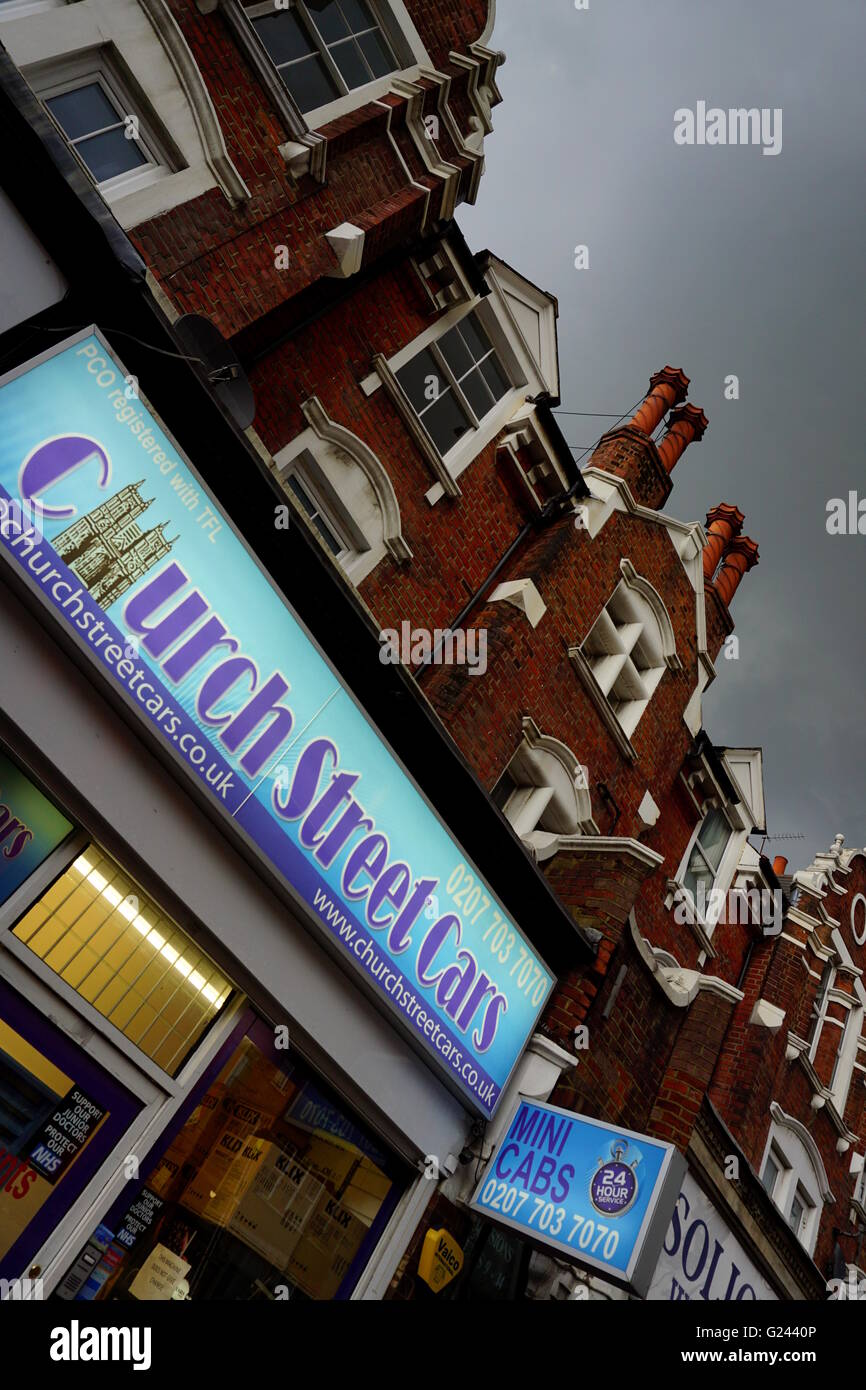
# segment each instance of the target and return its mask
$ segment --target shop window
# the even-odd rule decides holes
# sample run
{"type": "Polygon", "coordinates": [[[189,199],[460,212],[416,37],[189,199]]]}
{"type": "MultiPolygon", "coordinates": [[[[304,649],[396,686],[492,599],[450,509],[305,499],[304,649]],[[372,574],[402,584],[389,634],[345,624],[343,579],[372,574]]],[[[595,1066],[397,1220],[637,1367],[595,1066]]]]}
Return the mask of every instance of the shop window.
{"type": "Polygon", "coordinates": [[[115,1080],[20,996],[0,982],[0,1279],[13,1281],[13,1289],[0,1291],[0,1298],[38,1298],[42,1294],[20,1277],[133,1120],[140,1105],[115,1080]]]}
{"type": "Polygon", "coordinates": [[[471,311],[440,337],[417,353],[395,373],[402,391],[441,457],[445,459],[464,437],[476,430],[514,388],[477,312],[471,311]]]}
{"type": "Polygon", "coordinates": [[[405,1174],[374,1136],[340,1104],[300,1060],[275,1050],[273,1029],[257,1021],[195,1104],[185,1123],[149,1171],[144,1190],[109,1212],[89,1243],[90,1259],[80,1258],[56,1290],[63,1299],[210,1300],[325,1300],[347,1297],[403,1190],[405,1174]]]}
{"type": "Polygon", "coordinates": [[[12,935],[168,1074],[176,1074],[228,999],[232,989],[227,979],[185,933],[146,896],[105,852],[91,843],[13,928],[12,935]]]}
{"type": "Polygon", "coordinates": [[[26,881],[30,876],[74,831],[73,825],[6,754],[0,746],[0,904],[5,903],[26,881]]]}

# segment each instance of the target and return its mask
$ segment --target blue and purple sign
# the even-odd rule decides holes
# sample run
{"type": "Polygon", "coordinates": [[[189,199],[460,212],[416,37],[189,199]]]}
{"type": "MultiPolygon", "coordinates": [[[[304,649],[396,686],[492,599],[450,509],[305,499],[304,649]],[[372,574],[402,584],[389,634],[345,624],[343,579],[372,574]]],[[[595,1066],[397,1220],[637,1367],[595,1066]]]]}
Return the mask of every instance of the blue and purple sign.
{"type": "Polygon", "coordinates": [[[308,917],[473,1108],[490,1116],[552,988],[551,975],[311,639],[96,330],[87,330],[0,380],[0,551],[166,749],[308,910],[308,917]]]}
{"type": "Polygon", "coordinates": [[[0,749],[0,904],[4,903],[30,875],[72,832],[73,826],[0,749]]]}
{"type": "Polygon", "coordinates": [[[474,1209],[523,1233],[528,1238],[544,1244],[645,1294],[678,1194],[685,1163],[673,1145],[549,1105],[523,1100],[489,1163],[471,1204],[474,1209]]]}

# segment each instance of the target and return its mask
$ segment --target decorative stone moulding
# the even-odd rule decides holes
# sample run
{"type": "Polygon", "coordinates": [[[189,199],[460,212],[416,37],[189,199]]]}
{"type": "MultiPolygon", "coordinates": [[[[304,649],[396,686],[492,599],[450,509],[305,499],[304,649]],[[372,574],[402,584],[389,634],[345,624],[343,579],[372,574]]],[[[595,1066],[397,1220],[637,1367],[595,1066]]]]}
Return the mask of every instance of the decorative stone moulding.
{"type": "Polygon", "coordinates": [[[534,582],[528,578],[500,584],[491,595],[489,601],[494,602],[503,601],[511,604],[525,614],[532,628],[536,628],[547,610],[544,602],[534,582]]]}
{"type": "Polygon", "coordinates": [[[351,223],[345,222],[326,234],[326,238],[336,257],[337,265],[330,274],[334,278],[349,278],[361,269],[365,242],[365,231],[351,223]]]}

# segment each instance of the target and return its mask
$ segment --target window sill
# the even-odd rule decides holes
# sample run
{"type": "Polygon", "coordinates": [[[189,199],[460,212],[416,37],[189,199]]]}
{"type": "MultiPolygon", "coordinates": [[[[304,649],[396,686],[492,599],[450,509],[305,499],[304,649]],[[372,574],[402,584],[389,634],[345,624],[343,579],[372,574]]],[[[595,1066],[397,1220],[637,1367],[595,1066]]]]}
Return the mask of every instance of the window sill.
{"type": "Polygon", "coordinates": [[[310,129],[321,134],[327,135],[325,127],[367,105],[378,101],[389,93],[394,81],[416,82],[420,74],[420,66],[416,64],[403,70],[396,69],[390,74],[357,88],[325,105],[303,114],[310,129]]]}

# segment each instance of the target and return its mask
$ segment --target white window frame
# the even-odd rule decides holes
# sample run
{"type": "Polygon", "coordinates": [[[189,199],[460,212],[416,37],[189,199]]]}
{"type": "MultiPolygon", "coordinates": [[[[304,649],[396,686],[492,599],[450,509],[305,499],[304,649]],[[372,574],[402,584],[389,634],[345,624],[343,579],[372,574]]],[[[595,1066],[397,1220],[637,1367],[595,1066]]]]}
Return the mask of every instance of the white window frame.
{"type": "Polygon", "coordinates": [[[10,19],[20,18],[54,9],[65,7],[67,0],[0,0],[0,21],[10,19]]]}
{"type": "Polygon", "coordinates": [[[159,129],[150,113],[135,109],[143,104],[135,101],[115,58],[104,48],[65,56],[25,71],[25,75],[69,148],[75,155],[85,173],[107,201],[113,202],[174,173],[179,165],[170,149],[170,140],[166,132],[159,129]],[[46,103],[49,99],[83,88],[94,83],[98,84],[118,113],[119,123],[132,114],[138,119],[138,134],[134,141],[148,162],[99,183],[46,103]]]}
{"type": "MultiPolygon", "coordinates": [[[[310,130],[317,129],[361,106],[377,100],[388,93],[395,79],[413,81],[419,74],[420,65],[430,65],[430,58],[403,0],[366,0],[399,65],[392,72],[351,90],[343,91],[331,101],[302,114],[310,130]]],[[[263,51],[275,72],[280,73],[255,30],[253,19],[275,14],[273,0],[259,0],[255,4],[244,5],[237,0],[247,20],[252,39],[263,51]]],[[[316,32],[314,42],[329,73],[342,89],[346,85],[324,43],[316,32]]],[[[301,22],[309,29],[310,25],[302,18],[301,22]]]]}
{"type": "MultiPolygon", "coordinates": [[[[512,389],[503,396],[480,421],[470,412],[471,427],[446,454],[442,455],[402,388],[397,383],[405,410],[422,429],[430,447],[451,479],[456,480],[500,432],[526,395],[527,381],[503,328],[486,298],[476,296],[467,303],[462,303],[442,316],[436,323],[388,360],[387,365],[394,376],[424,350],[436,352],[439,340],[464,319],[474,313],[491,343],[498,362],[512,389]]],[[[442,485],[438,484],[425,495],[431,505],[443,495],[442,485]]],[[[371,390],[381,382],[377,375],[361,384],[371,390]]]]}
{"type": "MultiPolygon", "coordinates": [[[[770,1156],[780,1170],[769,1196],[790,1227],[794,1201],[798,1196],[804,1208],[795,1235],[810,1255],[815,1248],[825,1198],[821,1188],[821,1181],[802,1139],[794,1130],[772,1119],[759,1171],[763,1184],[767,1161],[770,1156]]],[[[775,1104],[773,1108],[775,1114],[783,1114],[775,1104]]]]}
{"type": "Polygon", "coordinates": [[[808,1055],[810,1062],[814,1064],[824,1027],[830,1026],[839,1031],[839,1041],[835,1053],[834,1068],[829,1084],[830,1100],[838,1114],[843,1119],[854,1074],[863,1075],[866,1070],[866,1041],[862,1037],[866,1008],[866,992],[859,976],[855,974],[853,995],[837,986],[838,975],[854,964],[840,932],[834,929],[832,939],[838,953],[837,963],[831,967],[826,983],[817,1002],[818,1009],[808,1055]],[[844,1023],[828,1017],[827,1010],[831,1002],[839,1003],[847,1010],[844,1023]]]}
{"type": "Polygon", "coordinates": [[[774,1198],[777,1190],[781,1190],[782,1186],[788,1182],[789,1166],[784,1156],[772,1141],[764,1156],[760,1175],[762,1184],[770,1197],[774,1198]],[[768,1187],[766,1182],[767,1168],[771,1161],[776,1170],[776,1174],[772,1186],[768,1187]]]}
{"type": "Polygon", "coordinates": [[[708,807],[705,814],[696,825],[672,883],[676,888],[679,895],[687,901],[694,920],[710,940],[723,912],[727,907],[728,896],[738,868],[747,833],[734,825],[723,807],[708,807]],[[708,897],[708,905],[706,914],[700,913],[691,891],[685,884],[685,876],[692,854],[708,815],[712,809],[718,809],[727,823],[729,834],[708,897]]]}
{"type": "MultiPolygon", "coordinates": [[[[290,479],[294,477],[315,505],[319,517],[341,547],[337,555],[328,547],[329,552],[344,569],[348,569],[358,552],[357,544],[351,534],[344,515],[340,515],[331,496],[322,470],[309,450],[304,450],[293,459],[281,473],[282,480],[297,504],[302,505],[290,485],[290,479]]],[[[304,517],[310,527],[319,535],[315,520],[304,511],[304,517]]]]}

